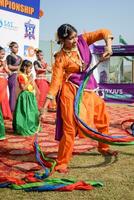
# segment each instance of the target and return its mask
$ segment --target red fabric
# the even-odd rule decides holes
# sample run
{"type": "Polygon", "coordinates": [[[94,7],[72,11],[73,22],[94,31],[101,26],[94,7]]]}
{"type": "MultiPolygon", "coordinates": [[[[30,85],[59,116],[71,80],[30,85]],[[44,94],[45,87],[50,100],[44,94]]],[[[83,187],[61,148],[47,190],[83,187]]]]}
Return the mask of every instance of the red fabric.
{"type": "Polygon", "coordinates": [[[5,97],[2,102],[1,104],[3,116],[4,119],[8,119],[12,120],[12,115],[9,104],[9,100],[7,94],[7,93],[6,91],[5,97]]]}
{"type": "Polygon", "coordinates": [[[25,184],[25,181],[15,178],[8,176],[5,175],[4,177],[0,177],[0,183],[7,182],[9,182],[19,185],[25,184]]]}
{"type": "Polygon", "coordinates": [[[40,110],[43,106],[47,95],[49,89],[49,85],[47,81],[44,79],[36,79],[35,81],[39,90],[40,94],[39,93],[38,103],[38,107],[40,110]]]}
{"type": "Polygon", "coordinates": [[[93,186],[90,185],[85,183],[86,182],[80,181],[79,182],[69,185],[66,186],[61,188],[57,189],[57,191],[65,191],[80,190],[90,190],[94,189],[93,186]]]}
{"type": "Polygon", "coordinates": [[[0,78],[0,101],[2,110],[3,118],[6,119],[12,119],[12,116],[10,108],[9,103],[7,92],[7,79],[3,78],[0,78]]]}
{"type": "Polygon", "coordinates": [[[35,182],[39,182],[42,181],[36,178],[35,177],[35,173],[33,172],[28,172],[30,173],[26,174],[25,179],[26,182],[30,183],[33,182],[31,183],[35,182]]]}
{"type": "Polygon", "coordinates": [[[21,75],[18,75],[17,79],[19,83],[24,84],[25,84],[25,80],[23,76],[24,75],[19,74],[21,75]]]}
{"type": "MultiPolygon", "coordinates": [[[[132,135],[130,131],[129,132],[128,127],[125,127],[126,122],[127,123],[131,123],[132,124],[131,122],[133,122],[134,124],[134,119],[128,119],[123,121],[122,121],[121,125],[122,129],[126,131],[127,134],[132,135]]],[[[129,125],[129,129],[130,127],[131,125],[129,125]]]]}
{"type": "Polygon", "coordinates": [[[2,102],[5,97],[7,86],[7,80],[3,78],[0,78],[0,104],[2,102]]]}
{"type": "MultiPolygon", "coordinates": [[[[46,167],[51,168],[52,167],[52,163],[45,160],[44,159],[41,154],[40,157],[40,158],[43,163],[45,166],[46,167]]],[[[35,154],[36,154],[35,146],[33,146],[35,154]]]]}

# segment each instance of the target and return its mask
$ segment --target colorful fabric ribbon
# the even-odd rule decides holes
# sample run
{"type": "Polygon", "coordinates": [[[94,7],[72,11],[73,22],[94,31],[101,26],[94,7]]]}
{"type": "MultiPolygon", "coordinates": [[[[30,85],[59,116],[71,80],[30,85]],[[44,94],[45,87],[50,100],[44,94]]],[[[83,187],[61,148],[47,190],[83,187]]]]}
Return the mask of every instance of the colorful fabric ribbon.
{"type": "Polygon", "coordinates": [[[8,183],[0,183],[0,188],[4,188],[6,187],[17,190],[24,190],[28,192],[33,191],[43,192],[44,191],[71,191],[75,189],[80,190],[91,190],[95,188],[93,187],[101,187],[104,185],[100,182],[96,181],[79,181],[72,179],[60,179],[56,178],[58,179],[45,179],[45,180],[41,182],[32,183],[28,183],[21,185],[13,184],[6,182],[8,183]]]}
{"type": "Polygon", "coordinates": [[[80,107],[83,93],[87,83],[90,78],[91,74],[92,74],[94,69],[98,66],[100,62],[98,62],[92,69],[87,72],[83,81],[78,89],[75,99],[74,104],[74,111],[76,119],[78,123],[79,124],[80,124],[83,131],[83,134],[87,137],[91,138],[98,141],[112,145],[120,145],[118,146],[127,145],[134,145],[134,138],[130,136],[124,135],[113,135],[115,136],[110,135],[106,135],[100,132],[99,132],[92,128],[87,125],[79,116],[80,107]]]}
{"type": "Polygon", "coordinates": [[[96,181],[80,181],[73,179],[63,179],[55,178],[51,179],[46,177],[48,177],[53,173],[56,162],[55,160],[47,157],[41,150],[38,143],[37,136],[36,134],[36,138],[34,144],[35,153],[37,161],[42,167],[43,169],[43,173],[36,172],[35,174],[31,172],[30,174],[25,177],[29,183],[24,183],[25,181],[16,182],[16,180],[8,181],[7,179],[3,178],[0,179],[0,188],[9,188],[17,190],[23,190],[28,192],[35,191],[41,192],[46,191],[63,191],[82,190],[91,190],[95,188],[93,187],[100,187],[104,185],[100,182],[96,181]]]}

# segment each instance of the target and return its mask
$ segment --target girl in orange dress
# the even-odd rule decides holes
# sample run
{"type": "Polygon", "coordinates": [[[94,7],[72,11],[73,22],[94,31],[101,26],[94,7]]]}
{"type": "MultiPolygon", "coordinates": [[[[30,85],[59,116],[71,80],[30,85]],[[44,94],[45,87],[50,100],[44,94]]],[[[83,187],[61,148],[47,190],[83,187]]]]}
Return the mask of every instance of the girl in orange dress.
{"type": "MultiPolygon", "coordinates": [[[[68,164],[72,156],[73,147],[76,134],[80,134],[81,135],[84,130],[82,126],[76,122],[74,114],[74,101],[77,90],[77,88],[79,85],[75,79],[78,74],[80,78],[79,81],[80,82],[86,69],[89,64],[90,67],[91,57],[88,46],[93,43],[99,40],[104,40],[106,44],[105,52],[102,56],[102,59],[108,59],[112,53],[112,49],[111,47],[113,38],[109,30],[105,29],[98,30],[94,32],[88,32],[78,36],[77,31],[72,25],[68,24],[63,24],[58,28],[57,33],[58,39],[58,43],[61,44],[61,49],[55,57],[55,62],[53,68],[53,74],[49,92],[47,96],[47,99],[44,105],[44,112],[41,117],[41,119],[45,118],[45,112],[47,109],[50,102],[57,94],[60,90],[59,105],[60,111],[60,115],[58,115],[56,128],[58,137],[56,138],[60,140],[59,145],[56,170],[60,172],[66,172],[68,164]],[[58,119],[61,119],[59,125],[58,123],[58,119]],[[60,128],[57,126],[60,125],[60,128]]],[[[92,73],[89,81],[88,86],[85,90],[82,99],[81,107],[80,112],[80,118],[87,124],[92,128],[96,127],[97,130],[105,134],[108,134],[109,124],[109,119],[106,110],[105,103],[95,92],[97,88],[97,84],[92,73]]],[[[98,151],[105,155],[115,155],[118,153],[109,149],[109,145],[99,142],[98,145],[98,151]]]]}

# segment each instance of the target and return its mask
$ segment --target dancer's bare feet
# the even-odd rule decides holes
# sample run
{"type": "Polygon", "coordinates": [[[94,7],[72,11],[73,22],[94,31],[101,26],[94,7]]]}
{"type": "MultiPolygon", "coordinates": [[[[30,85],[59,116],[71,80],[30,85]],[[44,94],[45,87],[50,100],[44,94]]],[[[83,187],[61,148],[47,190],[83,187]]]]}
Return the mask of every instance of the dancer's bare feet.
{"type": "Polygon", "coordinates": [[[67,174],[69,171],[67,168],[65,169],[57,169],[56,171],[63,174],[67,174]]]}
{"type": "Polygon", "coordinates": [[[63,165],[58,165],[56,166],[55,167],[55,171],[57,171],[57,172],[65,174],[69,172],[69,171],[66,165],[65,166],[63,165]]]}

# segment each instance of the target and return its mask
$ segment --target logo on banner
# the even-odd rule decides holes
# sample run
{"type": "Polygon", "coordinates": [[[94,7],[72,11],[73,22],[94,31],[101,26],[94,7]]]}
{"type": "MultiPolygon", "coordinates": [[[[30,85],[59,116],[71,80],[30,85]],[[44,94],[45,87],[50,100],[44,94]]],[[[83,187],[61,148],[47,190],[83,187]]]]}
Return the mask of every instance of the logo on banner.
{"type": "Polygon", "coordinates": [[[2,19],[0,19],[0,30],[2,28],[10,30],[12,30],[16,31],[17,29],[17,27],[15,26],[13,21],[2,19]]]}
{"type": "Polygon", "coordinates": [[[25,33],[24,37],[29,39],[32,40],[30,39],[35,39],[35,34],[34,36],[35,30],[35,26],[32,22],[31,24],[31,20],[30,20],[24,24],[25,28],[25,33]]]}
{"type": "Polygon", "coordinates": [[[34,48],[34,47],[26,45],[24,45],[24,56],[27,57],[33,57],[35,55],[34,48]]]}

